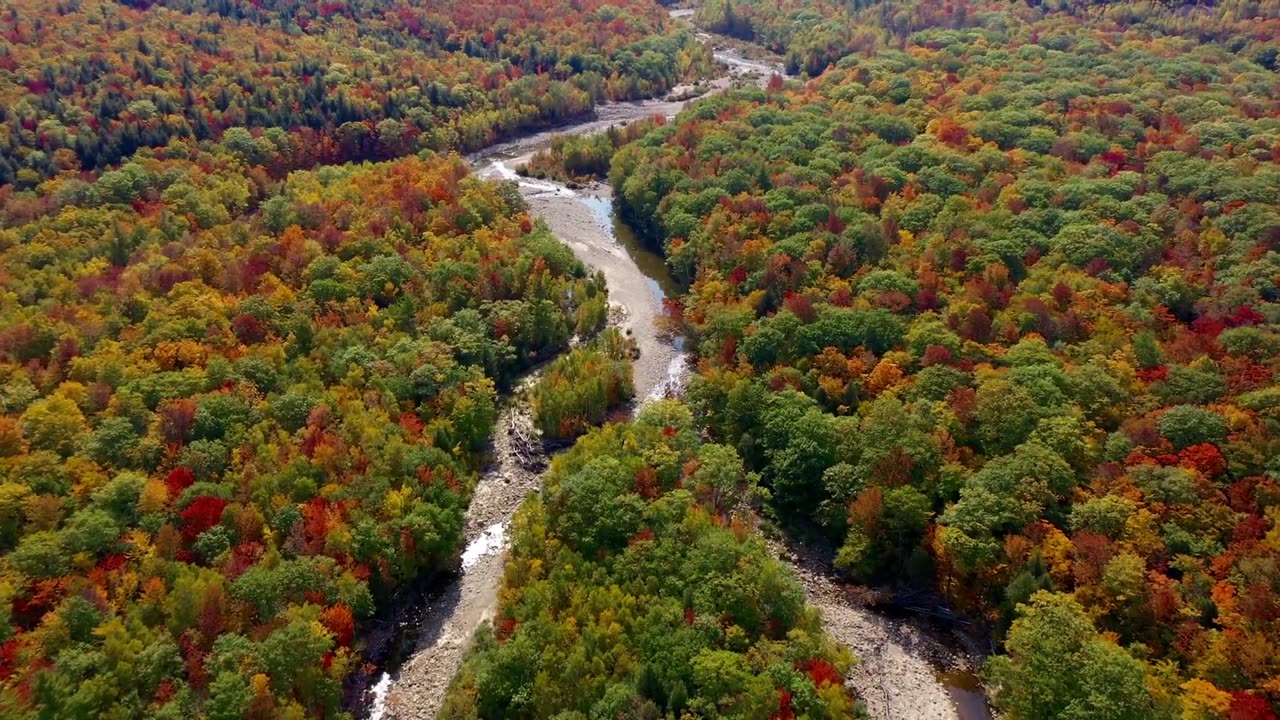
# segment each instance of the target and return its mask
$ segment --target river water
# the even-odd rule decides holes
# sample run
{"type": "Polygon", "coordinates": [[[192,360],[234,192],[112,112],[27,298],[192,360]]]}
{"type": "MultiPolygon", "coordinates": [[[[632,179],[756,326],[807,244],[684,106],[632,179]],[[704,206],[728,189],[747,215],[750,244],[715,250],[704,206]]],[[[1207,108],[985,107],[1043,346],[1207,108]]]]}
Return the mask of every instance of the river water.
{"type": "MultiPolygon", "coordinates": [[[[504,405],[493,437],[493,461],[479,481],[466,515],[465,544],[456,573],[402,617],[392,651],[381,660],[365,700],[352,709],[372,720],[435,720],[448,685],[463,661],[474,630],[496,611],[510,519],[528,493],[539,490],[540,466],[527,462],[532,425],[523,391],[519,387],[504,405]]],[[[681,392],[690,369],[682,343],[659,330],[663,298],[680,292],[662,257],[643,244],[614,214],[608,186],[576,191],[558,183],[517,177],[515,168],[548,144],[555,134],[588,134],[657,114],[672,116],[687,103],[668,99],[601,105],[593,118],[495,146],[467,157],[479,177],[516,182],[531,211],[587,265],[604,273],[615,321],[635,342],[640,354],[634,366],[636,393],[641,402],[681,392]]],[[[907,623],[884,618],[847,600],[827,573],[808,570],[798,558],[779,552],[795,565],[812,601],[824,611],[829,632],[863,659],[849,681],[868,702],[873,719],[916,718],[923,720],[988,720],[985,703],[965,663],[938,660],[945,653],[907,623]]],[[[763,85],[781,66],[745,59],[729,50],[716,49],[716,56],[731,72],[711,84],[712,93],[744,81],[763,85]]],[[[536,370],[524,378],[523,388],[536,381],[536,370]]]]}

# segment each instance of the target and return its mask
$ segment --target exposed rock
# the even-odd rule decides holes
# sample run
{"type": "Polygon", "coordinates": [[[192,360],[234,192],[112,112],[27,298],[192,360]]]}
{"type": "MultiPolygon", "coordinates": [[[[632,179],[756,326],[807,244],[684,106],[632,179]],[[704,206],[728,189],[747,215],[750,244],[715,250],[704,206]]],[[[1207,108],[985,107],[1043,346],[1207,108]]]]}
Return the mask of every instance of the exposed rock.
{"type": "Polygon", "coordinates": [[[863,699],[872,720],[961,720],[948,690],[938,677],[937,668],[972,669],[973,657],[949,647],[910,620],[891,619],[861,604],[852,592],[834,579],[822,553],[812,547],[770,539],[769,544],[779,558],[789,563],[804,586],[809,602],[822,611],[825,628],[836,641],[850,648],[859,659],[846,678],[846,683],[863,699]]]}

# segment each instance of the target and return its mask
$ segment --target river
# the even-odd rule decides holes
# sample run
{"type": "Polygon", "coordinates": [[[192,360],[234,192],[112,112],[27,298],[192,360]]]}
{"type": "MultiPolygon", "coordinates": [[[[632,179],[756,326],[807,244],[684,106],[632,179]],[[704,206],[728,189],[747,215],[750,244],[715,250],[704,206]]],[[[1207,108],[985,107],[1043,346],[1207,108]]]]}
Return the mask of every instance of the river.
{"type": "MultiPolygon", "coordinates": [[[[400,618],[392,651],[383,660],[363,706],[370,720],[434,720],[448,685],[462,663],[474,630],[496,610],[509,520],[528,493],[539,490],[541,464],[528,462],[532,424],[522,390],[537,378],[534,370],[505,402],[493,438],[493,462],[479,480],[466,516],[465,545],[457,572],[437,591],[400,618]]],[[[577,191],[558,183],[517,177],[514,168],[548,145],[554,134],[590,134],[656,114],[674,116],[687,102],[666,99],[602,105],[591,119],[494,146],[467,158],[479,177],[516,182],[531,211],[587,265],[604,273],[612,307],[611,318],[634,340],[640,352],[634,366],[638,402],[680,393],[689,371],[688,358],[679,341],[658,331],[662,298],[679,291],[661,256],[644,246],[614,214],[607,185],[577,191]]],[[[959,655],[927,634],[915,632],[910,621],[889,620],[852,602],[828,574],[781,547],[779,554],[793,563],[812,601],[822,609],[830,632],[863,659],[848,680],[867,701],[873,719],[916,718],[923,720],[987,720],[981,694],[966,694],[959,686],[973,681],[959,655]]],[[[714,54],[730,71],[709,85],[712,93],[744,81],[763,85],[781,66],[744,58],[730,50],[717,48],[714,54]]]]}

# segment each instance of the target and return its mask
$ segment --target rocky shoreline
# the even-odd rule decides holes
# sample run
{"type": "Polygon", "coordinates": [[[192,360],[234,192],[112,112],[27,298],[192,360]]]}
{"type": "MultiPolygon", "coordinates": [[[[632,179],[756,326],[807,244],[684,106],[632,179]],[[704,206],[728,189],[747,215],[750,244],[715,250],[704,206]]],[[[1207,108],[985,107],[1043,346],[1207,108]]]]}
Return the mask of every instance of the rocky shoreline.
{"type": "Polygon", "coordinates": [[[372,708],[369,716],[400,720],[432,720],[436,716],[449,684],[464,660],[475,629],[494,614],[504,565],[506,525],[527,494],[539,488],[540,472],[518,458],[529,450],[517,449],[518,437],[532,426],[526,402],[515,401],[503,412],[493,439],[495,463],[477,486],[466,516],[466,549],[463,554],[461,577],[452,583],[425,616],[416,651],[400,670],[381,707],[372,708]]]}
{"type": "Polygon", "coordinates": [[[940,672],[973,673],[983,658],[975,648],[961,649],[943,642],[922,624],[910,619],[891,618],[866,606],[834,578],[825,555],[819,549],[783,539],[771,539],[768,543],[779,558],[790,564],[805,589],[808,601],[822,612],[825,630],[838,642],[850,649],[858,660],[846,677],[846,682],[864,702],[871,720],[979,720],[990,715],[980,701],[963,707],[956,702],[952,692],[939,678],[940,672]]]}

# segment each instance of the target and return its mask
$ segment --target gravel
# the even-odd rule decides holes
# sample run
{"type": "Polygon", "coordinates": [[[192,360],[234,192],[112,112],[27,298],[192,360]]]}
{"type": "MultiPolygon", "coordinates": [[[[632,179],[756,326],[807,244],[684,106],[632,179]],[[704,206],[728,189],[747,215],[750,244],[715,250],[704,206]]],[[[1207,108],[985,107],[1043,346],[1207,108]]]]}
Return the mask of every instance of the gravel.
{"type": "Polygon", "coordinates": [[[483,476],[475,491],[466,516],[465,537],[461,577],[449,586],[425,617],[417,651],[401,669],[386,698],[383,718],[394,720],[434,720],[449,684],[462,664],[474,632],[481,623],[492,618],[497,606],[497,596],[503,572],[507,530],[511,517],[529,492],[538,488],[540,475],[520,459],[524,453],[517,450],[517,438],[527,432],[531,424],[526,403],[515,401],[503,412],[493,439],[494,464],[483,476]]]}
{"type": "MultiPolygon", "coordinates": [[[[370,717],[388,720],[434,720],[453,676],[459,670],[477,626],[494,615],[504,567],[506,531],[512,516],[527,494],[541,485],[536,465],[528,462],[528,445],[518,440],[530,434],[532,425],[527,403],[517,396],[502,416],[493,440],[494,465],[483,475],[473,495],[466,517],[464,560],[461,578],[450,586],[425,617],[417,651],[401,669],[387,693],[383,709],[375,708],[370,717]]],[[[661,309],[648,278],[615,239],[611,228],[604,225],[581,195],[552,183],[520,180],[520,188],[532,211],[585,263],[604,272],[611,302],[610,320],[635,340],[640,354],[634,365],[636,396],[643,399],[678,389],[687,370],[683,353],[659,333],[655,324],[661,309]]],[[[483,176],[508,177],[520,156],[492,161],[478,172],[483,176]]],[[[637,118],[649,114],[636,108],[637,118]]]]}
{"type": "Polygon", "coordinates": [[[854,595],[831,576],[829,567],[820,550],[790,541],[771,540],[769,544],[779,558],[790,564],[805,589],[809,602],[822,612],[824,627],[833,639],[852,650],[858,660],[846,677],[846,682],[865,703],[871,720],[962,720],[947,688],[938,678],[938,668],[969,670],[973,668],[975,657],[947,646],[911,619],[889,618],[860,604],[854,595]]]}

